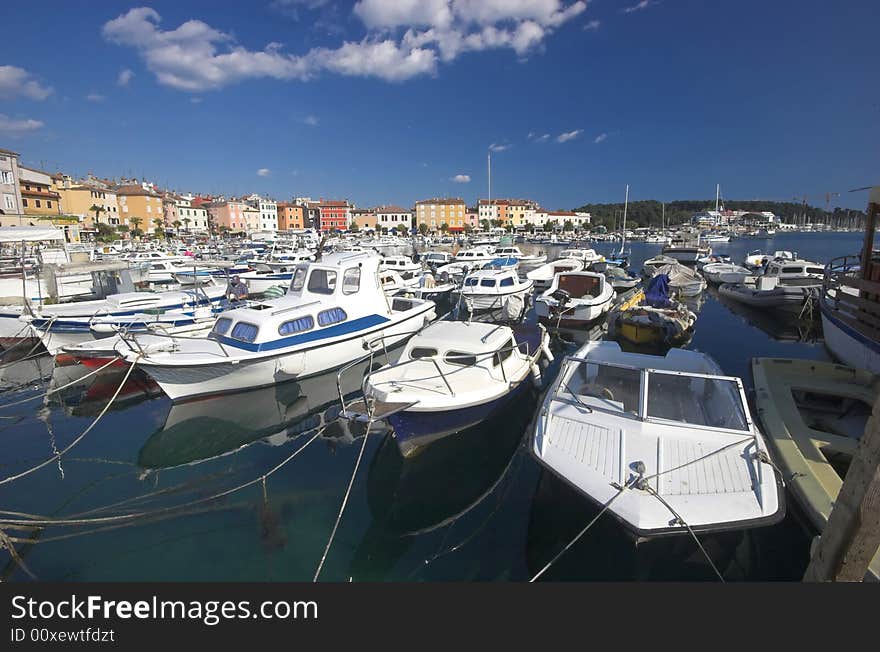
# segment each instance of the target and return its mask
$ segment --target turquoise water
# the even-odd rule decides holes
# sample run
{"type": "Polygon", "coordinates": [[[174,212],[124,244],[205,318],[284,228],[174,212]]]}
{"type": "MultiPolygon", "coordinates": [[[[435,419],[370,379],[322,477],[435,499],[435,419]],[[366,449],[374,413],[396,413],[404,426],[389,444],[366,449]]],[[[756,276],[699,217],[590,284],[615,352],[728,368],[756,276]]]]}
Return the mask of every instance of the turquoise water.
{"type": "MultiPolygon", "coordinates": [[[[337,422],[336,375],[175,406],[137,369],[99,424],[58,463],[0,487],[6,534],[31,541],[17,545],[28,569],[38,580],[158,580],[311,581],[332,529],[363,441],[363,429],[337,422]],[[81,521],[72,525],[14,529],[8,511],[81,521]],[[308,442],[319,429],[321,434],[263,481],[263,477],[308,442]]],[[[413,459],[403,460],[387,431],[370,433],[347,507],[320,576],[326,581],[405,580],[524,580],[530,578],[594,516],[597,509],[538,466],[525,447],[540,396],[537,389],[479,426],[434,443],[413,459]]],[[[25,470],[71,443],[104,408],[124,377],[119,373],[88,378],[47,399],[0,409],[0,479],[25,470]]],[[[691,539],[680,537],[635,545],[611,518],[603,519],[543,577],[558,580],[711,580],[715,577],[691,539]]],[[[700,313],[691,347],[713,355],[727,374],[741,376],[750,387],[749,361],[754,355],[827,359],[819,331],[791,320],[787,323],[728,304],[709,291],[695,306],[700,313]]],[[[810,539],[791,501],[785,521],[769,528],[704,537],[704,546],[728,580],[797,580],[806,566],[810,539]]],[[[860,251],[861,234],[781,234],[773,240],[741,239],[715,248],[740,262],[749,250],[795,249],[805,258],[821,261],[860,251]]],[[[47,357],[2,365],[0,372],[1,403],[42,396],[47,389],[75,381],[86,370],[68,367],[54,368],[47,357]]],[[[632,243],[632,269],[639,270],[643,260],[660,252],[660,246],[632,243]]],[[[3,578],[27,580],[28,576],[5,555],[3,578]]],[[[361,380],[357,369],[343,388],[352,392],[361,380]]],[[[556,354],[573,351],[577,345],[555,341],[556,354]]],[[[559,363],[543,375],[549,383],[559,363]]]]}

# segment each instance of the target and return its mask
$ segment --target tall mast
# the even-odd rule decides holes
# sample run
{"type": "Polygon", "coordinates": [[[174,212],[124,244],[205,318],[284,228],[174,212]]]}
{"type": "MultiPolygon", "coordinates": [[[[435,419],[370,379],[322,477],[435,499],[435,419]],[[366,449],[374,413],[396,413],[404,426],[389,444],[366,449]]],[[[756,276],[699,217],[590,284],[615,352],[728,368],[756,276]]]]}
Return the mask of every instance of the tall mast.
{"type": "Polygon", "coordinates": [[[719,209],[720,189],[720,184],[716,184],[716,202],[715,209],[716,213],[717,213],[719,209]]]}
{"type": "Polygon", "coordinates": [[[623,216],[622,233],[621,246],[619,256],[623,256],[626,234],[626,221],[628,201],[628,193],[629,187],[627,183],[625,194],[625,203],[623,216]]]}
{"type": "Polygon", "coordinates": [[[488,197],[489,209],[491,212],[491,150],[487,154],[488,181],[488,197]]]}

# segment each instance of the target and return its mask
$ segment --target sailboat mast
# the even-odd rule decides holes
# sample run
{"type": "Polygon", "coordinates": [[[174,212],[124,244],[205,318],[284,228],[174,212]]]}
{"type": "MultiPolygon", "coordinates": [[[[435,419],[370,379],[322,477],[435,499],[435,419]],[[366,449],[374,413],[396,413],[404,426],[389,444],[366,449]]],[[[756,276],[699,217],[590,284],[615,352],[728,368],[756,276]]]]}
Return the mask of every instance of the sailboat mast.
{"type": "Polygon", "coordinates": [[[619,256],[623,255],[625,243],[626,235],[626,222],[628,202],[628,193],[629,187],[627,183],[625,194],[625,201],[623,217],[622,233],[621,246],[619,256]]]}
{"type": "Polygon", "coordinates": [[[716,184],[716,201],[715,210],[717,214],[719,210],[720,188],[720,184],[716,184]]]}

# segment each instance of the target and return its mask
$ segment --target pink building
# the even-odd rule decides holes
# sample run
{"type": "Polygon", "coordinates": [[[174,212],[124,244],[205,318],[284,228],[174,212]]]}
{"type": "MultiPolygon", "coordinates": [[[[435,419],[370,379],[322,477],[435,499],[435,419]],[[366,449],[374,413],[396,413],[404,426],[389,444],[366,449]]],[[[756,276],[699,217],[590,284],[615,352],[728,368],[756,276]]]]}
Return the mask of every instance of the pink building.
{"type": "Polygon", "coordinates": [[[207,209],[213,221],[216,229],[226,226],[232,232],[248,232],[260,230],[259,219],[260,213],[243,201],[234,200],[207,203],[202,205],[207,209]]]}

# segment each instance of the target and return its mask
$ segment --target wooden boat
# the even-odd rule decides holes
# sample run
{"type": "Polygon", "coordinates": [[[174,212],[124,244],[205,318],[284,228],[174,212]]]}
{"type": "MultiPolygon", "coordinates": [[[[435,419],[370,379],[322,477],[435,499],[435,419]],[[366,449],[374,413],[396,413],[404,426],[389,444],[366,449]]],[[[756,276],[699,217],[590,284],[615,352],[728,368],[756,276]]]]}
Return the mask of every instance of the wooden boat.
{"type": "Polygon", "coordinates": [[[540,410],[531,439],[531,451],[541,464],[617,518],[627,530],[639,538],[748,528],[777,523],[784,515],[783,484],[769,464],[763,436],[751,419],[741,379],[725,376],[712,358],[695,350],[671,349],[664,357],[623,352],[615,341],[591,341],[565,361],[540,410]]]}
{"type": "MultiPolygon", "coordinates": [[[[753,358],[752,365],[756,404],[762,427],[774,451],[774,459],[784,472],[787,484],[813,526],[820,532],[824,529],[850,462],[857,449],[868,417],[880,391],[880,378],[872,373],[837,364],[807,360],[768,358],[753,358]]],[[[880,552],[871,561],[868,579],[880,580],[880,552]]]]}

